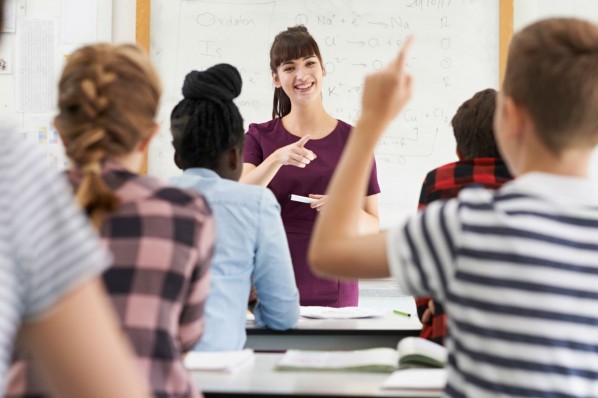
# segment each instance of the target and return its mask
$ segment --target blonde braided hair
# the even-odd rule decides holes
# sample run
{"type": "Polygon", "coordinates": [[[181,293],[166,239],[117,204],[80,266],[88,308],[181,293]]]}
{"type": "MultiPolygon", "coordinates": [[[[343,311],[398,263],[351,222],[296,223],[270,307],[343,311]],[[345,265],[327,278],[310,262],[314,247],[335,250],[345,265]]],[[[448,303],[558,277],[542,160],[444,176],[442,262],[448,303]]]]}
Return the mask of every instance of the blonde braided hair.
{"type": "Polygon", "coordinates": [[[118,199],[105,183],[101,176],[101,164],[107,158],[125,155],[134,150],[140,141],[148,137],[152,132],[158,107],[161,90],[158,77],[147,56],[137,46],[127,45],[96,44],[83,47],[71,55],[64,69],[59,83],[58,114],[55,119],[55,125],[65,145],[67,155],[75,166],[82,174],[82,179],[76,193],[77,200],[90,217],[96,227],[100,226],[105,216],[118,208],[118,199]]]}

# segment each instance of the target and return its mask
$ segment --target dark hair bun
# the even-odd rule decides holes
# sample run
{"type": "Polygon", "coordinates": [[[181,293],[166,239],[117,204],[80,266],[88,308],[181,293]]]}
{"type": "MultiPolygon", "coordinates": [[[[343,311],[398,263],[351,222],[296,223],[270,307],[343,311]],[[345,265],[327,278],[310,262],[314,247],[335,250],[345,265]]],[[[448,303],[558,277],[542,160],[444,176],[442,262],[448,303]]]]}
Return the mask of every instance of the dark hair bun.
{"type": "Polygon", "coordinates": [[[241,93],[242,83],[242,79],[239,72],[234,66],[227,64],[218,64],[203,71],[192,71],[188,73],[183,84],[182,93],[185,98],[198,100],[205,99],[210,100],[231,101],[241,93]]]}

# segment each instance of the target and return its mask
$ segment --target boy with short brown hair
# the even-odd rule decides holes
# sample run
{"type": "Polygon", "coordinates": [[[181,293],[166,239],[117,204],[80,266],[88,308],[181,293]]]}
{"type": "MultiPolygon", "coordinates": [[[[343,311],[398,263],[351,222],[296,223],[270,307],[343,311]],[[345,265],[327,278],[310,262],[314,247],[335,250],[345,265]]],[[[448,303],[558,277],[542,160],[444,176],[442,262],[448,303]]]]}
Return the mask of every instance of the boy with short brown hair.
{"type": "Polygon", "coordinates": [[[403,107],[411,95],[411,77],[404,71],[405,50],[387,68],[367,77],[363,92],[363,110],[330,187],[327,211],[320,215],[311,244],[310,259],[315,271],[321,274],[350,277],[383,277],[393,274],[406,292],[416,295],[430,294],[442,303],[447,311],[451,333],[447,341],[449,352],[449,378],[444,394],[455,397],[521,396],[536,397],[598,397],[598,239],[598,187],[588,179],[589,160],[598,136],[598,26],[578,19],[549,19],[534,24],[515,35],[511,44],[503,90],[499,97],[495,120],[496,139],[503,157],[517,178],[494,192],[480,188],[463,190],[456,199],[432,204],[416,217],[386,234],[359,236],[356,214],[368,174],[368,161],[384,129],[403,107]]]}

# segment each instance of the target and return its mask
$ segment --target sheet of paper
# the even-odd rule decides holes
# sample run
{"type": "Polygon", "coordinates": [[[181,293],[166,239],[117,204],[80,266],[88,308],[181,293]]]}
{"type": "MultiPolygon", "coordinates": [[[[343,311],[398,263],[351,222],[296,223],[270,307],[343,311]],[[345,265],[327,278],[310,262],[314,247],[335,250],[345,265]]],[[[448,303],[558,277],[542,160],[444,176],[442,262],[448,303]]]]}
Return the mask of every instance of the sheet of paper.
{"type": "Polygon", "coordinates": [[[25,115],[23,135],[26,140],[33,143],[45,154],[48,165],[52,170],[61,171],[69,167],[69,163],[65,153],[64,147],[57,131],[52,125],[53,113],[44,113],[46,114],[25,115]]]}
{"type": "Polygon", "coordinates": [[[17,94],[17,111],[22,112],[48,112],[54,109],[56,98],[54,60],[56,41],[56,22],[52,19],[22,19],[20,23],[20,27],[17,34],[18,62],[16,66],[17,94]]]}
{"type": "Polygon", "coordinates": [[[8,37],[4,36],[0,42],[0,74],[7,74],[12,73],[14,67],[13,52],[13,37],[8,37]]]}
{"type": "Polygon", "coordinates": [[[13,33],[16,31],[16,0],[4,0],[5,5],[2,32],[13,33]]]}
{"type": "Polygon", "coordinates": [[[375,309],[363,307],[346,307],[338,308],[314,306],[302,306],[300,309],[300,315],[307,318],[324,319],[354,319],[361,318],[382,317],[388,312],[385,310],[375,309]]]}
{"type": "Polygon", "coordinates": [[[190,370],[216,371],[225,372],[229,372],[249,363],[254,359],[254,352],[250,348],[238,351],[204,352],[193,351],[186,354],[184,361],[185,367],[190,370]]]}
{"type": "Polygon", "coordinates": [[[445,386],[447,382],[447,369],[419,369],[414,368],[410,369],[406,369],[393,372],[393,374],[387,378],[382,387],[384,389],[403,389],[426,390],[442,390],[445,386]]]}
{"type": "Polygon", "coordinates": [[[91,43],[97,41],[97,36],[98,6],[97,0],[61,0],[61,42],[66,43],[91,43]]]}

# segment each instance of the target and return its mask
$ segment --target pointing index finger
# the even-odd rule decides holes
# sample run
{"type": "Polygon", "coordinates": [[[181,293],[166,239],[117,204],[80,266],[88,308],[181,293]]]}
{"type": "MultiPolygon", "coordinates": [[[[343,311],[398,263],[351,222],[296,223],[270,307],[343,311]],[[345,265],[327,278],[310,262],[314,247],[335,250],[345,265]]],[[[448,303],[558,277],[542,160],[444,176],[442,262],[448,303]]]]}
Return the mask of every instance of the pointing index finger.
{"type": "Polygon", "coordinates": [[[394,66],[399,74],[402,74],[406,61],[406,57],[409,52],[410,49],[413,42],[413,36],[408,36],[394,63],[394,66]]]}

